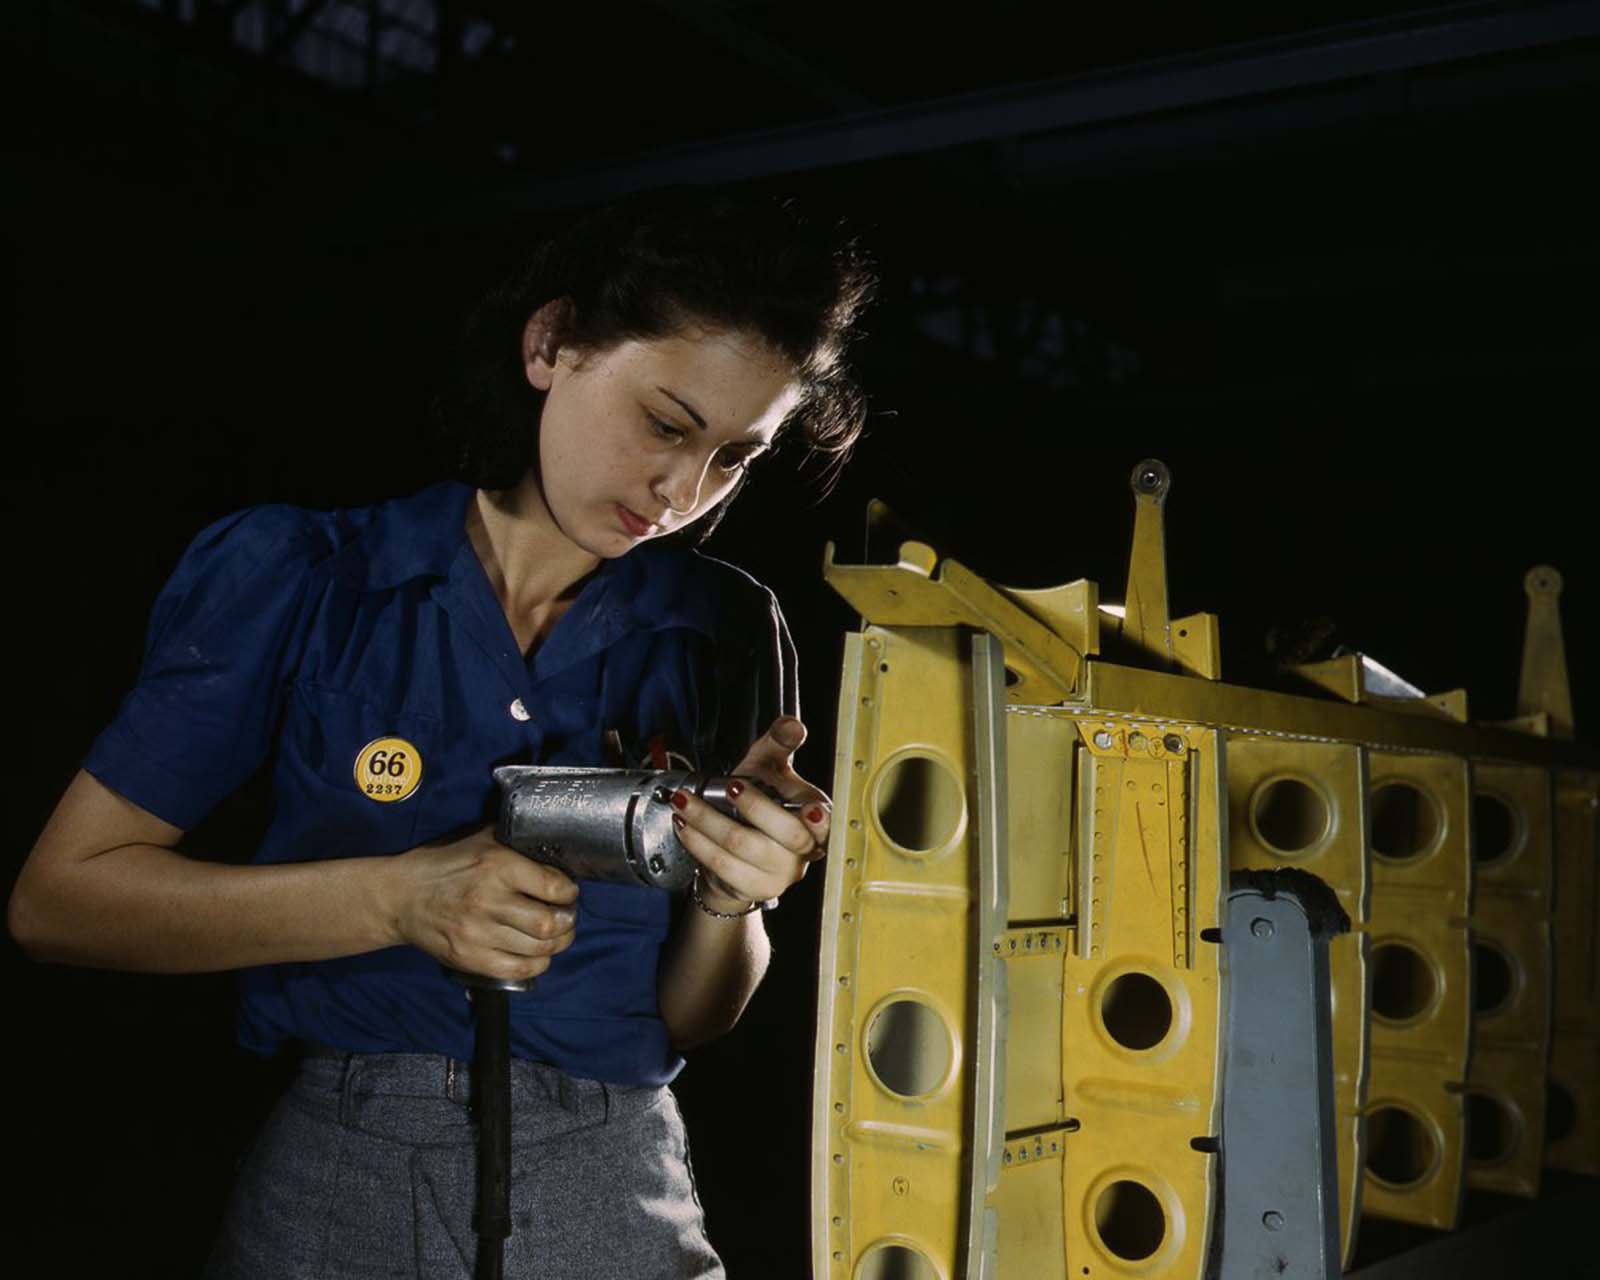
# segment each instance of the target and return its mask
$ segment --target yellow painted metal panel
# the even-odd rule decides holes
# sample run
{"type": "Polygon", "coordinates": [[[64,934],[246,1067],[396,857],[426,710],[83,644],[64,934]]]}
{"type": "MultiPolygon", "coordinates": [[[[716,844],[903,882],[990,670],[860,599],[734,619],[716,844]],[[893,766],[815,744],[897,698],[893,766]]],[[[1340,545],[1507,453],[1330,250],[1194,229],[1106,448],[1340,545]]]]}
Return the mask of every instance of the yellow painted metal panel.
{"type": "Polygon", "coordinates": [[[1516,894],[1548,904],[1553,880],[1553,780],[1548,770],[1507,763],[1474,760],[1473,851],[1480,893],[1516,894]]]}
{"type": "Polygon", "coordinates": [[[1529,1196],[1537,1195],[1541,1167],[1552,1010],[1551,908],[1554,824],[1552,780],[1548,770],[1489,762],[1474,764],[1473,852],[1477,878],[1472,923],[1475,1008],[1473,1058],[1468,1077],[1470,1129],[1468,1185],[1529,1196]],[[1484,1132],[1492,1127],[1505,1141],[1490,1144],[1484,1132]]]}
{"type": "Polygon", "coordinates": [[[1347,1263],[1355,1250],[1360,1216],[1365,1207],[1363,1171],[1366,1148],[1365,1106],[1371,1085],[1370,1018],[1361,1016],[1358,1029],[1352,1033],[1350,1008],[1367,1011],[1369,996],[1370,941],[1367,935],[1354,929],[1329,940],[1331,1026],[1335,1029],[1333,1093],[1337,1166],[1339,1178],[1339,1219],[1341,1259],[1347,1263]]]}
{"type": "Polygon", "coordinates": [[[837,815],[825,896],[831,936],[823,958],[824,999],[818,1029],[817,1148],[813,1154],[813,1203],[821,1209],[813,1229],[814,1275],[843,1278],[874,1250],[881,1259],[922,1257],[941,1278],[954,1276],[964,1195],[964,1047],[972,1042],[972,991],[977,965],[970,924],[972,872],[972,737],[966,719],[968,675],[955,630],[899,634],[872,628],[848,647],[834,788],[837,815]]]}
{"type": "Polygon", "coordinates": [[[1505,976],[1496,979],[1494,992],[1507,992],[1499,1004],[1477,1010],[1468,1090],[1490,1098],[1508,1100],[1516,1115],[1516,1150],[1491,1162],[1469,1162],[1469,1185],[1531,1196],[1537,1194],[1543,1144],[1543,1117],[1549,1049],[1549,955],[1548,916],[1523,914],[1532,904],[1480,892],[1472,930],[1480,997],[1488,985],[1483,975],[1505,965],[1505,976]]]}
{"type": "Polygon", "coordinates": [[[1542,1051],[1550,1039],[1550,954],[1549,919],[1540,900],[1488,893],[1480,884],[1472,921],[1472,942],[1474,949],[1474,1051],[1486,1043],[1505,1043],[1542,1051]]]}
{"type": "Polygon", "coordinates": [[[1219,735],[1193,726],[1167,723],[1115,724],[1084,718],[1078,757],[1078,948],[1066,961],[1062,1051],[1067,1112],[1081,1125],[1067,1141],[1064,1218],[1068,1264],[1073,1275],[1122,1274],[1197,1277],[1204,1264],[1211,1228],[1215,1156],[1206,1148],[1219,1122],[1222,980],[1217,945],[1225,872],[1223,860],[1222,744],[1219,735]]]}
{"type": "Polygon", "coordinates": [[[997,645],[954,629],[869,630],[847,642],[835,776],[836,819],[827,878],[813,1125],[814,1275],[975,1274],[973,1263],[993,1254],[992,1219],[984,1202],[1000,1174],[994,1078],[1005,1069],[996,1033],[1003,1002],[1003,964],[995,945],[1003,931],[1003,776],[1003,672],[997,645]]]}
{"type": "Polygon", "coordinates": [[[1600,1175],[1600,774],[1569,772],[1558,775],[1556,797],[1556,897],[1554,923],[1556,966],[1555,1021],[1548,1102],[1546,1164],[1575,1172],[1600,1175]]]}
{"type": "Polygon", "coordinates": [[[1472,884],[1470,845],[1471,778],[1468,763],[1461,757],[1374,751],[1368,753],[1368,808],[1372,896],[1368,929],[1373,950],[1371,1096],[1389,1098],[1403,1110],[1388,1121],[1390,1149],[1377,1153],[1364,1190],[1365,1212],[1439,1228],[1454,1227],[1460,1210],[1466,1169],[1464,1108],[1461,1100],[1471,1042],[1471,956],[1466,925],[1472,884]],[[1425,1173],[1410,1179],[1396,1175],[1395,1151],[1422,1138],[1395,1132],[1406,1124],[1403,1114],[1420,1116],[1421,1129],[1438,1148],[1425,1173]]]}
{"type": "Polygon", "coordinates": [[[1030,589],[996,585],[995,589],[1043,623],[1077,652],[1086,656],[1099,651],[1099,586],[1090,580],[1080,579],[1050,587],[1030,589]]]}
{"type": "Polygon", "coordinates": [[[996,1216],[996,1276],[1018,1280],[1061,1272],[1067,1265],[1062,1206],[1066,1147],[1069,1135],[1063,1094],[1061,1040],[1063,962],[1076,943],[1073,929],[1013,929],[997,945],[1006,956],[1008,1004],[1006,1050],[1005,1137],[999,1182],[988,1201],[996,1216]]]}
{"type": "Polygon", "coordinates": [[[1549,1166],[1590,1175],[1600,1174],[1600,1060],[1600,1034],[1561,1032],[1554,1036],[1549,1074],[1550,1078],[1546,1116],[1546,1162],[1549,1166]]]}
{"type": "Polygon", "coordinates": [[[1222,727],[1231,731],[1359,743],[1378,748],[1411,749],[1562,767],[1600,768],[1600,753],[1588,745],[1527,736],[1508,730],[1460,724],[1447,717],[1424,714],[1405,715],[1377,706],[1354,705],[1147,670],[1096,660],[1086,663],[1081,688],[1073,701],[1100,716],[1162,717],[1222,727]]]}
{"type": "Polygon", "coordinates": [[[1062,1212],[1064,1135],[1041,1135],[1040,1143],[1016,1144],[1008,1153],[993,1202],[997,1210],[998,1233],[996,1242],[997,1276],[1009,1280],[1035,1280],[1039,1278],[1066,1274],[1066,1252],[1062,1212]]]}
{"type": "Polygon", "coordinates": [[[834,547],[830,542],[824,556],[824,578],[866,618],[903,631],[969,626],[986,631],[1004,642],[1006,667],[1015,681],[1006,694],[1012,702],[1054,704],[1071,694],[1079,679],[1084,655],[1044,622],[958,562],[948,559],[941,561],[923,544],[905,543],[900,561],[893,565],[854,565],[834,563],[834,547]]]}
{"type": "Polygon", "coordinates": [[[1395,1088],[1372,1088],[1367,1107],[1367,1158],[1363,1193],[1366,1212],[1440,1228],[1453,1226],[1459,1215],[1459,1201],[1463,1191],[1465,1113],[1461,1093],[1442,1088],[1431,1063],[1387,1062],[1382,1083],[1395,1088]],[[1456,1200],[1442,1203],[1438,1191],[1452,1190],[1456,1200]],[[1437,1218],[1432,1222],[1426,1217],[1437,1206],[1437,1218]],[[1435,1195],[1421,1194],[1431,1188],[1435,1195]]]}
{"type": "Polygon", "coordinates": [[[1359,748],[1349,745],[1235,734],[1228,738],[1228,767],[1230,863],[1235,869],[1294,865],[1327,881],[1355,925],[1367,919],[1368,877],[1366,853],[1364,764],[1359,748]]]}
{"type": "Polygon", "coordinates": [[[1199,613],[1171,620],[1174,659],[1187,674],[1210,680],[1219,680],[1221,675],[1221,660],[1220,622],[1216,614],[1199,613]]]}
{"type": "Polygon", "coordinates": [[[1549,733],[1558,738],[1572,738],[1574,721],[1564,643],[1559,612],[1559,601],[1563,585],[1561,574],[1551,566],[1541,565],[1529,569],[1523,584],[1528,600],[1518,701],[1518,716],[1544,715],[1549,733]]]}
{"type": "Polygon", "coordinates": [[[1363,1212],[1440,1229],[1454,1229],[1459,1219],[1466,1175],[1465,1112],[1461,1087],[1446,1088],[1434,1063],[1392,1057],[1382,1061],[1381,1071],[1376,1071],[1368,1112],[1379,1117],[1367,1127],[1368,1161],[1364,1173],[1363,1212]]]}
{"type": "Polygon", "coordinates": [[[1476,1045],[1466,1097],[1468,1110],[1468,1182],[1471,1187],[1536,1198],[1543,1159],[1548,1054],[1546,1050],[1492,1042],[1476,1045]]]}
{"type": "MultiPolygon", "coordinates": [[[[1343,1233],[1348,1258],[1359,1208],[1440,1228],[1454,1223],[1465,1183],[1532,1195],[1547,1124],[1550,1162],[1595,1171],[1600,1159],[1600,875],[1596,871],[1600,754],[1569,741],[1543,685],[1521,729],[1468,724],[1461,690],[1421,699],[1375,698],[1344,665],[1327,678],[1347,703],[1220,684],[1214,616],[1168,619],[1158,464],[1140,464],[1134,482],[1140,506],[1121,633],[1123,652],[1187,674],[1099,661],[1098,587],[1086,581],[1030,592],[995,587],[920,542],[901,542],[896,563],[825,567],[828,578],[874,624],[847,642],[835,786],[838,814],[826,889],[814,1134],[814,1275],[834,1280],[1062,1275],[1201,1276],[1211,1227],[1226,986],[1215,943],[1228,866],[1297,865],[1327,880],[1357,926],[1330,944],[1343,1233]],[[985,630],[1003,646],[1006,689],[994,654],[985,695],[962,627],[985,630]],[[1011,704],[985,740],[973,707],[985,696],[1011,704]]],[[[1547,672],[1554,613],[1545,608],[1533,669],[1547,672]]]]}
{"type": "Polygon", "coordinates": [[[1050,945],[1034,950],[1013,949],[1007,968],[1008,1024],[1005,1087],[1005,1132],[1012,1133],[1060,1127],[1066,1119],[1063,1095],[1061,1041],[1064,958],[1075,939],[1058,934],[1050,939],[1050,945]]]}
{"type": "Polygon", "coordinates": [[[1559,889],[1555,903],[1554,932],[1556,953],[1562,959],[1556,970],[1555,1017],[1558,1030],[1593,1028],[1600,1033],[1600,774],[1571,772],[1558,775],[1556,787],[1556,878],[1559,889]]]}
{"type": "MultiPolygon", "coordinates": [[[[1031,713],[1006,717],[1010,771],[1012,922],[990,945],[1006,972],[1005,1135],[1000,1176],[988,1198],[1000,1275],[1032,1276],[1051,1264],[1098,1268],[1129,1264],[1156,1225],[1140,1274],[1198,1276],[1211,1229],[1222,997],[1216,944],[1223,881],[1220,747],[1216,735],[1181,724],[1116,725],[1031,713]],[[1130,1047],[1115,1037],[1140,1034],[1139,994],[1113,999],[1139,980],[1162,993],[1171,1027],[1154,1047],[1130,1047]],[[1127,1164],[1130,1137],[1147,1161],[1127,1164]]],[[[976,1159],[965,1132],[975,984],[972,820],[976,763],[967,716],[971,679],[956,629],[869,629],[848,646],[835,791],[839,822],[828,873],[816,1126],[814,1260],[818,1275],[892,1274],[907,1267],[953,1278],[969,1258],[961,1233],[976,1159]]]]}
{"type": "Polygon", "coordinates": [[[1006,715],[1008,789],[1009,916],[1020,921],[1064,920],[1072,911],[1074,862],[1072,795],[1073,748],[1079,738],[1075,724],[1069,719],[1013,710],[1006,715]]]}

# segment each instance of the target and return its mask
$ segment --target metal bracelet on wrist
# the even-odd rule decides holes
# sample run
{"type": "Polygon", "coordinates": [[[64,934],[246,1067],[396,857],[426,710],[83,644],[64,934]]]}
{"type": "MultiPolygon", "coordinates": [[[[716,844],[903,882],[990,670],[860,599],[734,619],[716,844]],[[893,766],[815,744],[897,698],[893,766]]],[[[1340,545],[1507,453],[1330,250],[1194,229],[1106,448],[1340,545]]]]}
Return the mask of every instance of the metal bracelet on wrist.
{"type": "Polygon", "coordinates": [[[749,902],[749,905],[740,910],[729,912],[721,911],[707,904],[701,894],[700,887],[703,872],[697,867],[690,888],[690,896],[697,907],[709,916],[719,919],[739,919],[770,905],[759,900],[749,902]]]}

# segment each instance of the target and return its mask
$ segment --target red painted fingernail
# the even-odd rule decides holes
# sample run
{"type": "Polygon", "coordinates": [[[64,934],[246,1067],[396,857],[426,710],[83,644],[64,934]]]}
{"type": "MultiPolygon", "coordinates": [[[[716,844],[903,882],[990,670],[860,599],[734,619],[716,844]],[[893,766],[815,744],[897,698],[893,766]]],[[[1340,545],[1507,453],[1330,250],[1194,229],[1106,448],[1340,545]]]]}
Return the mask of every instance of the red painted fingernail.
{"type": "Polygon", "coordinates": [[[744,783],[736,779],[729,781],[727,788],[727,794],[730,799],[737,799],[744,789],[744,783]]]}
{"type": "Polygon", "coordinates": [[[676,809],[682,810],[686,809],[688,802],[688,796],[684,791],[678,790],[673,793],[671,797],[671,802],[676,809]]]}
{"type": "Polygon", "coordinates": [[[685,819],[681,816],[675,814],[672,818],[672,822],[675,830],[682,831],[686,826],[685,819]]]}
{"type": "Polygon", "coordinates": [[[814,805],[805,811],[804,817],[807,821],[813,824],[819,823],[823,820],[824,814],[823,808],[819,805],[814,805]]]}

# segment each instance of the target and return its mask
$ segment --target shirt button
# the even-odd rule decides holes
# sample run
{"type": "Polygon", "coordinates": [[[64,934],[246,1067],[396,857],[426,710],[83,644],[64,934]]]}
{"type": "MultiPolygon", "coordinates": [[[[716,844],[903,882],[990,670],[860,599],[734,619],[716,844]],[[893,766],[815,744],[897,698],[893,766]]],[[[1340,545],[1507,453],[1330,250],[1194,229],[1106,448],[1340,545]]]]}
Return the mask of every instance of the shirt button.
{"type": "Polygon", "coordinates": [[[531,717],[521,698],[514,699],[509,707],[509,711],[512,717],[518,721],[527,722],[531,717]]]}

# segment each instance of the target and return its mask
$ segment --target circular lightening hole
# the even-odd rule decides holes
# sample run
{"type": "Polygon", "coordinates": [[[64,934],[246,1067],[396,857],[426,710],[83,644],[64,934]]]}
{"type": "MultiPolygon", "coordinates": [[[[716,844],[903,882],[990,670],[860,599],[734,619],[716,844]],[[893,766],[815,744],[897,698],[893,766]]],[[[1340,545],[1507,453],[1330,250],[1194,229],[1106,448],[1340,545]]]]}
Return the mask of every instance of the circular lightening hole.
{"type": "Polygon", "coordinates": [[[1433,1170],[1437,1157],[1437,1145],[1425,1125],[1413,1113],[1393,1106],[1375,1108],[1367,1117],[1367,1170],[1377,1178],[1392,1185],[1402,1187],[1419,1183],[1433,1170]]]}
{"type": "Polygon", "coordinates": [[[1417,1018],[1431,1006],[1437,993],[1438,987],[1432,966],[1418,950],[1402,943],[1392,942],[1375,946],[1372,956],[1373,976],[1372,1004],[1375,1015],[1389,1021],[1402,1022],[1417,1018]]]}
{"type": "Polygon", "coordinates": [[[873,1019],[867,1030],[866,1049],[868,1060],[877,1079],[891,1092],[902,1097],[916,1097],[932,1093],[947,1077],[952,1061],[950,1036],[943,1021],[931,1007],[917,1000],[899,999],[883,1007],[873,1019]]]}
{"type": "Polygon", "coordinates": [[[915,854],[924,854],[946,846],[959,831],[964,814],[964,800],[961,786],[945,767],[933,760],[923,756],[906,756],[890,764],[880,776],[876,794],[878,818],[885,835],[902,850],[915,854]]]}
{"type": "Polygon", "coordinates": [[[1136,1261],[1149,1257],[1157,1251],[1166,1235],[1166,1216],[1158,1197],[1142,1184],[1126,1179],[1112,1182],[1101,1192],[1095,1204],[1095,1228],[1108,1252],[1125,1261],[1136,1261]]]}
{"type": "Polygon", "coordinates": [[[884,1244],[873,1249],[863,1258],[856,1272],[856,1280],[938,1280],[938,1272],[930,1261],[916,1249],[900,1244],[884,1244]]]}
{"type": "Polygon", "coordinates": [[[1502,797],[1486,792],[1479,792],[1474,795],[1473,808],[1472,848],[1474,859],[1481,864],[1492,864],[1505,858],[1511,851],[1518,835],[1518,821],[1512,808],[1502,797]]]}
{"type": "Polygon", "coordinates": [[[1167,1036],[1173,1021],[1173,1005],[1167,990],[1159,981],[1144,973],[1130,972],[1115,978],[1106,988],[1100,1002],[1101,1019],[1106,1031],[1115,1042],[1127,1049],[1142,1050],[1153,1048],[1167,1036]]]}
{"type": "Polygon", "coordinates": [[[1511,1002],[1515,988],[1515,973],[1511,960],[1499,947],[1487,942],[1478,942],[1473,945],[1472,959],[1473,1003],[1475,1012],[1481,1015],[1493,1015],[1504,1011],[1511,1002]]]}
{"type": "Polygon", "coordinates": [[[1480,1093],[1470,1093],[1467,1097],[1467,1142],[1469,1157],[1476,1163],[1493,1163],[1505,1160],[1515,1151],[1520,1135],[1521,1125],[1516,1115],[1499,1099],[1480,1093]]]}
{"type": "Polygon", "coordinates": [[[1576,1100],[1572,1092],[1559,1082],[1549,1081],[1547,1088],[1547,1100],[1545,1124],[1545,1141],[1547,1145],[1562,1141],[1576,1131],[1578,1120],[1576,1100]]]}
{"type": "Polygon", "coordinates": [[[1370,796],[1373,851],[1380,856],[1398,862],[1414,859],[1429,851],[1442,836],[1442,821],[1438,806],[1428,794],[1407,782],[1391,782],[1374,789],[1370,796]]]}
{"type": "Polygon", "coordinates": [[[1316,789],[1298,779],[1282,778],[1271,782],[1257,792],[1252,815],[1257,832],[1264,843],[1278,853],[1292,855],[1303,853],[1324,839],[1329,829],[1330,811],[1325,799],[1316,789]]]}

